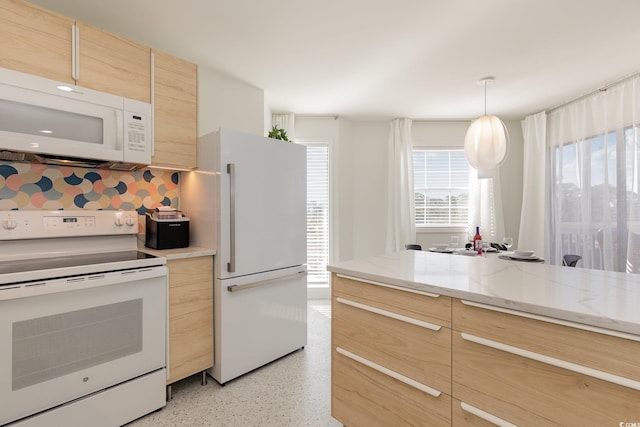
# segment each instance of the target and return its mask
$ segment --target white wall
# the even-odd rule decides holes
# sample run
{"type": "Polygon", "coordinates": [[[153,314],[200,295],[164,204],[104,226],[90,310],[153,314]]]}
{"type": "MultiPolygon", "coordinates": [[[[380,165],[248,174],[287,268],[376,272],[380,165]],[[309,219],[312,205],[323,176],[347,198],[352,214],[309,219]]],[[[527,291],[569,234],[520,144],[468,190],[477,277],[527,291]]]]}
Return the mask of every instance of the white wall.
{"type": "Polygon", "coordinates": [[[334,145],[333,155],[334,163],[334,173],[335,179],[332,183],[332,190],[337,193],[336,203],[339,209],[334,214],[334,221],[336,240],[337,244],[334,244],[336,260],[348,260],[354,258],[354,243],[355,239],[354,230],[354,179],[353,166],[357,159],[354,147],[350,142],[355,140],[354,123],[341,117],[338,121],[338,144],[334,145]]]}
{"type": "MultiPolygon", "coordinates": [[[[387,208],[386,197],[387,145],[389,121],[361,121],[327,118],[308,118],[296,116],[296,137],[300,139],[317,139],[330,138],[332,143],[333,213],[332,252],[332,262],[364,257],[384,253],[385,249],[387,208]]],[[[517,239],[522,199],[522,166],[523,140],[520,122],[505,122],[510,133],[510,151],[506,161],[500,170],[506,233],[517,239]]],[[[415,145],[462,147],[466,131],[470,122],[424,122],[414,121],[412,136],[415,145]]],[[[451,234],[457,234],[463,243],[467,237],[466,231],[459,233],[448,231],[420,233],[416,240],[427,248],[431,243],[448,242],[451,234]]]]}
{"type": "Polygon", "coordinates": [[[356,121],[354,125],[354,138],[351,142],[354,152],[354,159],[351,165],[353,176],[353,233],[354,247],[353,256],[357,258],[385,253],[387,221],[387,144],[389,128],[389,121],[356,121]]]}
{"type": "Polygon", "coordinates": [[[217,130],[221,127],[234,129],[264,136],[265,112],[264,93],[262,89],[257,88],[213,70],[199,66],[198,79],[198,135],[203,135],[217,130]]]}
{"type": "Polygon", "coordinates": [[[264,122],[263,127],[263,136],[267,136],[272,127],[271,122],[272,124],[272,111],[265,97],[264,102],[264,107],[263,118],[264,122]]]}

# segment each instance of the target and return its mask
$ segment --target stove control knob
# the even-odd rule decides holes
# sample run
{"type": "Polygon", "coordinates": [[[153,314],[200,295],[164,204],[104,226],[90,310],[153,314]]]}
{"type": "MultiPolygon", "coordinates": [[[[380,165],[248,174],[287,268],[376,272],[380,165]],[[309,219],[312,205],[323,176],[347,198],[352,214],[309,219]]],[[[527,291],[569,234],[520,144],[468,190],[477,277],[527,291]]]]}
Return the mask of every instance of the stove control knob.
{"type": "Polygon", "coordinates": [[[114,221],[116,226],[121,227],[124,223],[121,216],[116,216],[114,221]]]}
{"type": "Polygon", "coordinates": [[[136,225],[136,221],[135,218],[131,217],[128,217],[126,220],[127,227],[128,226],[132,226],[136,225]]]}
{"type": "Polygon", "coordinates": [[[2,225],[4,229],[8,230],[12,230],[16,228],[17,226],[17,221],[15,220],[10,219],[6,219],[2,221],[2,225]]]}

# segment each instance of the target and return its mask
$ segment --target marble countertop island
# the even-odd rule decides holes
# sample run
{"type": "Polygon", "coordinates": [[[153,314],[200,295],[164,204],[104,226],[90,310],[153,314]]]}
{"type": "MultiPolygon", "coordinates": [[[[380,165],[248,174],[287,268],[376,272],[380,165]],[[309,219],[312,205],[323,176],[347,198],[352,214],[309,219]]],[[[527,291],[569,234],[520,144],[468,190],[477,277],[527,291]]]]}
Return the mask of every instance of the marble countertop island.
{"type": "Polygon", "coordinates": [[[410,250],[332,264],[327,267],[329,271],[350,277],[463,299],[471,301],[618,331],[640,335],[640,275],[550,265],[501,259],[494,255],[475,257],[410,250]]]}

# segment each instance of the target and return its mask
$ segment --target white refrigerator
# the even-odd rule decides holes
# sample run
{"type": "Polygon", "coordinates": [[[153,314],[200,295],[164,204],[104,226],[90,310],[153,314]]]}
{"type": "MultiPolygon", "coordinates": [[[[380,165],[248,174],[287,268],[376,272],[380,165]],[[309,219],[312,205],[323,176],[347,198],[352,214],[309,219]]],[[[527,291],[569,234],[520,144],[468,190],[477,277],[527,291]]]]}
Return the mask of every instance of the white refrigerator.
{"type": "Polygon", "coordinates": [[[226,129],[201,136],[198,142],[198,170],[181,174],[180,208],[190,219],[190,245],[215,249],[214,277],[214,365],[209,372],[214,379],[222,384],[305,346],[307,341],[306,224],[306,146],[226,129]]]}

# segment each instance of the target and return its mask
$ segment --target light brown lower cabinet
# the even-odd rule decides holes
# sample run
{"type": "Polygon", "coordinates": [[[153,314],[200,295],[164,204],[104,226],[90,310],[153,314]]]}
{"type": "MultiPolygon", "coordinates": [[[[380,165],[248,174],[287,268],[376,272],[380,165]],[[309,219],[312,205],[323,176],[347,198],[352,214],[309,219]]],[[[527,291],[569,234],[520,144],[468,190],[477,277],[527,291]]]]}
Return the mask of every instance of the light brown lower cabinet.
{"type": "Polygon", "coordinates": [[[204,371],[213,366],[213,326],[213,256],[208,256],[169,260],[167,264],[169,271],[169,315],[168,374],[167,385],[194,374],[204,371]]]}
{"type": "Polygon", "coordinates": [[[435,396],[402,381],[395,379],[386,372],[381,372],[334,350],[332,361],[333,380],[332,385],[332,416],[348,427],[367,426],[447,426],[451,424],[451,397],[443,392],[435,396]]]}
{"type": "Polygon", "coordinates": [[[585,325],[436,295],[421,295],[381,283],[333,275],[332,302],[332,416],[348,427],[367,426],[506,426],[612,426],[640,421],[640,336],[585,325]],[[433,310],[431,314],[424,312],[425,308],[433,310]],[[444,315],[449,308],[450,319],[444,315]]]}
{"type": "Polygon", "coordinates": [[[451,426],[451,353],[451,329],[445,326],[450,324],[450,298],[403,291],[334,275],[332,283],[332,416],[347,426],[451,426]]]}
{"type": "Polygon", "coordinates": [[[516,425],[555,426],[584,425],[595,426],[618,425],[622,422],[639,419],[640,413],[640,337],[621,333],[480,304],[453,300],[453,397],[480,410],[516,425]]]}

